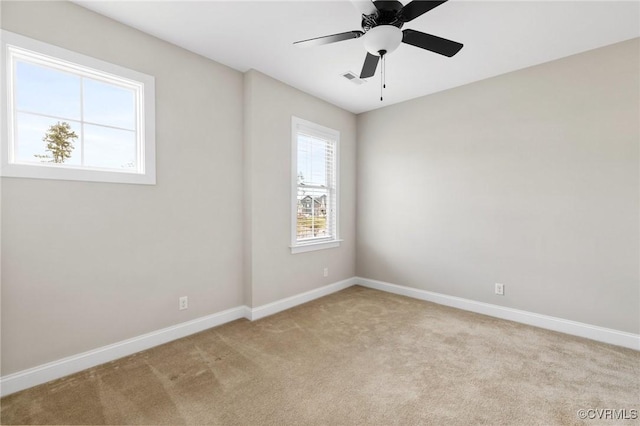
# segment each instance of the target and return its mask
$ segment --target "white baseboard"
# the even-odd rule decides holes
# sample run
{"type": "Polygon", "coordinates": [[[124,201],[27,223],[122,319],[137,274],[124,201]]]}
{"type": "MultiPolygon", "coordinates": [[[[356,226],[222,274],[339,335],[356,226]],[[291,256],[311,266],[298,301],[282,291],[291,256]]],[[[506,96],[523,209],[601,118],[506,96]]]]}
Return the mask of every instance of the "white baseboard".
{"type": "Polygon", "coordinates": [[[356,283],[356,277],[347,279],[315,289],[267,304],[254,308],[247,308],[249,311],[247,318],[253,321],[285,310],[310,301],[336,292],[348,288],[356,283]]]}
{"type": "Polygon", "coordinates": [[[0,377],[0,396],[4,396],[102,364],[241,318],[256,320],[336,292],[357,284],[361,286],[432,302],[465,310],[578,336],[633,349],[640,350],[640,335],[620,331],[505,307],[475,301],[359,277],[354,277],[254,308],[241,306],[169,327],[42,365],[5,376],[0,377]]]}
{"type": "Polygon", "coordinates": [[[351,278],[254,308],[244,305],[142,335],[35,367],[15,373],[0,377],[0,396],[4,396],[102,364],[202,331],[241,318],[256,320],[344,289],[351,286],[356,282],[355,278],[351,278]]]}
{"type": "Polygon", "coordinates": [[[242,306],[199,318],[102,347],[8,375],[0,378],[0,396],[4,396],[102,364],[193,334],[234,320],[246,317],[246,306],[242,306]]]}
{"type": "Polygon", "coordinates": [[[357,277],[355,283],[362,286],[409,297],[482,314],[564,333],[637,350],[640,350],[640,335],[616,330],[530,312],[471,300],[389,283],[370,279],[357,277]]]}

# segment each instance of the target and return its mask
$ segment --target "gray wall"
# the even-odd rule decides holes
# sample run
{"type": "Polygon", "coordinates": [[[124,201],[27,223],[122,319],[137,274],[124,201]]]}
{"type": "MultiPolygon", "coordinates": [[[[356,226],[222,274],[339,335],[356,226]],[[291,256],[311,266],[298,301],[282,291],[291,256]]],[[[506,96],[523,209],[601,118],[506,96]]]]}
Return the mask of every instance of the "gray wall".
{"type": "Polygon", "coordinates": [[[255,71],[240,73],[69,3],[1,2],[2,28],[156,76],[157,186],[3,178],[0,187],[2,243],[1,299],[2,375],[4,375],[243,304],[258,306],[357,275],[637,333],[639,328],[638,243],[639,46],[638,39],[361,115],[357,117],[255,71]],[[341,248],[292,255],[290,251],[290,122],[292,114],[341,131],[340,202],[341,248]],[[506,284],[506,296],[493,296],[493,282],[506,284]],[[177,311],[177,298],[189,295],[189,310],[177,311]],[[57,22],[74,22],[61,31],[57,22]],[[358,195],[358,229],[356,225],[356,191],[358,195]]]}
{"type": "Polygon", "coordinates": [[[355,205],[356,119],[355,115],[284,84],[254,70],[250,70],[245,75],[245,230],[245,287],[252,300],[245,300],[249,306],[258,306],[355,276],[355,205]],[[344,241],[339,248],[304,253],[290,254],[290,246],[291,148],[291,119],[293,115],[340,131],[340,169],[339,218],[340,236],[344,241]],[[323,277],[323,267],[329,267],[329,277],[323,277]]]}
{"type": "Polygon", "coordinates": [[[639,168],[640,112],[639,108],[640,44],[636,39],[360,115],[358,119],[358,219],[357,272],[360,276],[635,333],[640,332],[639,235],[639,168]],[[494,282],[505,283],[505,296],[493,295],[494,282]]]}
{"type": "Polygon", "coordinates": [[[157,186],[3,178],[1,186],[2,219],[2,375],[8,374],[239,305],[258,306],[354,276],[355,270],[355,115],[292,88],[255,71],[242,74],[70,3],[2,2],[2,28],[152,75],[156,77],[157,186]],[[289,251],[291,123],[292,114],[341,131],[341,237],[345,240],[340,248],[293,255],[289,251]],[[187,294],[190,309],[177,311],[177,298],[187,294]],[[74,22],[61,32],[55,22],[74,22]],[[329,277],[323,277],[323,267],[329,267],[329,277]]]}
{"type": "Polygon", "coordinates": [[[242,304],[242,165],[243,75],[235,71],[69,3],[2,2],[2,28],[156,76],[157,182],[156,186],[2,178],[2,371],[4,375],[242,304]],[[177,310],[178,296],[189,296],[189,310],[177,310]],[[59,22],[73,22],[61,30],[59,22]]]}

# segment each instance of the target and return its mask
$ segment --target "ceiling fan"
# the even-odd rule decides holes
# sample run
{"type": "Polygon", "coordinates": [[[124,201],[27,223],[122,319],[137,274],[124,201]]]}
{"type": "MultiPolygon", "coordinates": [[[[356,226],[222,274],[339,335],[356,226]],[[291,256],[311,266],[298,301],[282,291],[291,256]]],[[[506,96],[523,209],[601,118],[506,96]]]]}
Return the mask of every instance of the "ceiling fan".
{"type": "Polygon", "coordinates": [[[367,53],[361,73],[359,78],[368,78],[374,76],[379,61],[398,47],[402,42],[449,57],[453,56],[462,48],[463,44],[418,31],[409,29],[401,30],[403,25],[446,2],[448,0],[414,0],[403,6],[400,1],[390,0],[379,0],[371,2],[367,0],[353,0],[354,5],[362,10],[361,30],[352,31],[315,38],[295,42],[294,45],[301,46],[317,46],[362,37],[367,53]]]}

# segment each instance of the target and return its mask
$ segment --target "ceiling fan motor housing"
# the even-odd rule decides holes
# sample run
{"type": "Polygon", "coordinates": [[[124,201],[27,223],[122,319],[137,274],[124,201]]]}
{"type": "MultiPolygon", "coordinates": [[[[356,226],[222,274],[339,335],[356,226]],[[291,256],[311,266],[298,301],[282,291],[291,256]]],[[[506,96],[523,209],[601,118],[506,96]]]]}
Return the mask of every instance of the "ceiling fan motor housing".
{"type": "Polygon", "coordinates": [[[379,25],[392,25],[401,28],[404,23],[399,17],[399,11],[401,11],[403,6],[401,2],[392,0],[379,0],[374,2],[377,9],[376,12],[369,15],[362,15],[362,20],[361,25],[364,31],[366,32],[379,25]]]}

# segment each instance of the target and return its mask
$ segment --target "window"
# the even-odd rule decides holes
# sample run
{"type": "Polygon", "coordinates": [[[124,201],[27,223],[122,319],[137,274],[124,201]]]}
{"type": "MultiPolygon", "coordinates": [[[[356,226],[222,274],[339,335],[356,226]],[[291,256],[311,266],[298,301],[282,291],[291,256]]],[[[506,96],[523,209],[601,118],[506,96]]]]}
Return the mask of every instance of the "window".
{"type": "Polygon", "coordinates": [[[147,184],[155,184],[154,77],[2,30],[2,64],[6,77],[2,79],[3,122],[1,176],[147,184]]]}
{"type": "Polygon", "coordinates": [[[338,235],[338,156],[339,132],[293,116],[292,121],[292,240],[291,248],[292,253],[296,253],[320,249],[338,247],[340,242],[338,235]]]}

